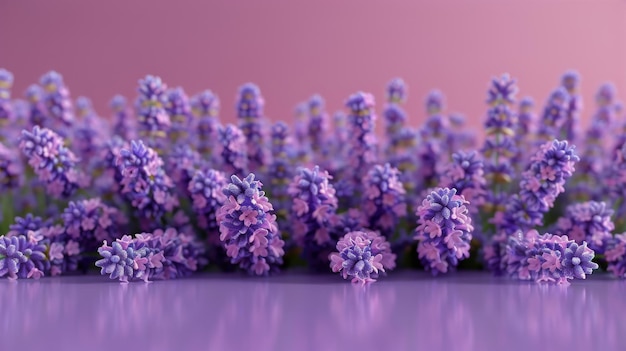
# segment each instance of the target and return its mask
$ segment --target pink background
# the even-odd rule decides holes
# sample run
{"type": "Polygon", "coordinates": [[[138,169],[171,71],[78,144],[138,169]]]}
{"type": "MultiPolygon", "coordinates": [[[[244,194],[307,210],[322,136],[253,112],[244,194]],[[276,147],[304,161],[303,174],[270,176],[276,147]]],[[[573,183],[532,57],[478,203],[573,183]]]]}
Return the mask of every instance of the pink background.
{"type": "Polygon", "coordinates": [[[69,1],[0,1],[0,65],[14,72],[16,78],[14,95],[18,96],[47,70],[54,69],[62,73],[74,97],[85,95],[91,97],[101,114],[108,115],[107,104],[111,96],[118,92],[134,99],[137,79],[148,73],[159,75],[171,86],[183,85],[189,95],[208,87],[220,96],[223,104],[222,120],[233,120],[233,102],[237,87],[244,82],[253,81],[260,85],[267,102],[266,112],[272,119],[291,119],[294,105],[319,91],[326,99],[331,112],[342,107],[342,103],[350,93],[360,90],[374,92],[381,107],[385,83],[394,76],[402,76],[410,85],[409,109],[413,125],[423,118],[422,100],[430,88],[440,88],[446,95],[450,111],[464,112],[472,122],[483,122],[485,87],[492,76],[508,71],[519,80],[521,95],[531,94],[541,106],[564,70],[575,68],[582,74],[586,118],[593,112],[593,93],[599,84],[610,79],[622,90],[626,90],[626,0],[556,0],[374,1],[370,0],[326,1],[269,0],[257,1],[69,1]]]}

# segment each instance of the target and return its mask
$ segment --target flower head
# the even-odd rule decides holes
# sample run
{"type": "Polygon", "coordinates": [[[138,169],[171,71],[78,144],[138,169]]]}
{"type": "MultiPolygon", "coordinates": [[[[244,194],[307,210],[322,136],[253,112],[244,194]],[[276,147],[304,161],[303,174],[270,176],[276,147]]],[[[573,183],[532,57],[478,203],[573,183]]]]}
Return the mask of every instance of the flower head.
{"type": "Polygon", "coordinates": [[[500,77],[493,77],[490,87],[488,91],[488,96],[487,103],[491,105],[506,104],[510,105],[514,103],[515,94],[517,93],[518,89],[515,80],[511,78],[509,74],[505,73],[500,77]]]}
{"type": "Polygon", "coordinates": [[[50,264],[46,256],[46,246],[33,239],[31,235],[20,235],[8,237],[4,235],[0,237],[0,277],[7,277],[11,279],[39,278],[45,272],[49,269],[50,264]]]}
{"type": "Polygon", "coordinates": [[[363,206],[365,214],[369,217],[369,227],[376,230],[380,230],[387,237],[391,236],[400,218],[406,216],[405,190],[402,184],[399,180],[399,172],[396,168],[392,168],[388,163],[383,166],[377,165],[370,169],[364,180],[364,201],[363,206]]]}
{"type": "Polygon", "coordinates": [[[612,237],[612,232],[615,227],[611,217],[614,211],[607,207],[606,203],[602,202],[589,201],[568,206],[566,210],[566,216],[562,217],[558,222],[557,229],[557,234],[562,235],[566,235],[580,244],[587,242],[590,248],[599,254],[604,254],[606,246],[612,237]]]}
{"type": "Polygon", "coordinates": [[[147,75],[144,79],[139,80],[139,86],[138,90],[139,94],[136,105],[137,109],[136,113],[137,117],[139,136],[145,139],[149,147],[160,149],[164,147],[165,141],[171,126],[171,119],[164,107],[167,102],[166,94],[167,86],[158,76],[147,75]]]}
{"type": "Polygon", "coordinates": [[[459,261],[468,257],[473,228],[471,218],[466,207],[468,203],[463,196],[457,194],[456,189],[438,188],[430,193],[423,201],[416,211],[419,218],[415,238],[418,242],[418,255],[427,270],[431,271],[433,275],[445,273],[455,268],[459,261]]]}
{"type": "Polygon", "coordinates": [[[28,159],[29,165],[31,166],[41,182],[45,184],[47,192],[52,196],[58,198],[71,196],[78,188],[84,185],[88,182],[87,177],[77,169],[78,158],[64,145],[63,140],[59,135],[48,129],[34,126],[31,132],[23,130],[19,146],[22,152],[28,159]]]}
{"type": "Polygon", "coordinates": [[[260,181],[255,180],[255,175],[251,173],[242,180],[235,175],[231,176],[231,181],[223,190],[224,194],[228,200],[217,212],[217,217],[220,227],[220,239],[223,243],[231,262],[251,274],[266,275],[282,264],[283,249],[284,243],[280,236],[275,222],[276,216],[271,213],[273,209],[272,205],[261,189],[262,185],[260,181]]]}
{"type": "Polygon", "coordinates": [[[387,95],[387,101],[392,104],[397,104],[402,103],[406,101],[407,90],[407,86],[405,82],[400,78],[394,78],[388,83],[386,91],[387,95]]]}
{"type": "Polygon", "coordinates": [[[218,138],[221,149],[220,153],[221,159],[224,170],[228,173],[239,175],[245,173],[248,166],[248,160],[246,156],[246,149],[245,138],[241,130],[237,127],[231,124],[229,124],[224,127],[218,127],[218,138]]]}
{"type": "Polygon", "coordinates": [[[377,232],[369,231],[355,231],[345,234],[337,243],[336,248],[338,252],[334,252],[329,255],[330,265],[333,272],[341,272],[344,279],[352,278],[352,282],[365,284],[375,282],[378,277],[387,270],[392,270],[395,266],[396,255],[391,252],[390,244],[381,236],[377,232]]]}

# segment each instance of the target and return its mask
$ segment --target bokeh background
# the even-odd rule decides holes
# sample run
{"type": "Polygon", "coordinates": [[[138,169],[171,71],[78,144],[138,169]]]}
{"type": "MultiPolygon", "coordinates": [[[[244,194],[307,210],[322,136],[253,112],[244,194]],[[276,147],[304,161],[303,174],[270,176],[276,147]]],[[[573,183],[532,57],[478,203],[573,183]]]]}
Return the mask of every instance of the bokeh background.
{"type": "Polygon", "coordinates": [[[108,101],[116,92],[134,98],[137,80],[148,73],[159,75],[171,86],[183,85],[189,96],[208,87],[220,96],[223,108],[221,119],[234,120],[234,99],[238,85],[248,81],[259,83],[266,100],[266,114],[273,119],[291,120],[295,105],[315,93],[325,96],[330,113],[341,108],[346,97],[357,89],[375,93],[381,108],[385,84],[391,77],[400,76],[410,85],[408,109],[411,123],[416,126],[424,117],[423,98],[431,88],[439,88],[446,94],[450,112],[463,112],[476,127],[483,121],[485,90],[491,77],[507,71],[519,80],[520,96],[531,95],[541,106],[565,70],[576,69],[581,73],[586,119],[593,113],[593,92],[604,81],[613,81],[621,92],[626,92],[626,0],[448,0],[434,1],[399,0],[377,1],[371,0],[315,1],[281,0],[192,1],[116,0],[101,1],[43,0],[19,1],[0,0],[0,65],[15,73],[14,96],[18,96],[45,72],[53,68],[63,74],[73,96],[90,96],[101,115],[108,115],[108,101]]]}

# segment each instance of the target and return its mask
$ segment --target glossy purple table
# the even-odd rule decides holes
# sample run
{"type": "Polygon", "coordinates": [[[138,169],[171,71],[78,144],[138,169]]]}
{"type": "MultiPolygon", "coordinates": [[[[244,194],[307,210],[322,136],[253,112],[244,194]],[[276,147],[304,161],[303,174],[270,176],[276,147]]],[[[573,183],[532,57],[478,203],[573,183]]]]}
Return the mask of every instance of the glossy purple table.
{"type": "Polygon", "coordinates": [[[0,350],[229,350],[287,351],[306,350],[324,351],[373,350],[391,351],[400,350],[622,350],[626,349],[626,282],[616,281],[605,275],[594,276],[589,280],[576,282],[567,288],[556,286],[542,286],[494,278],[485,273],[464,273],[433,279],[423,273],[407,272],[395,274],[365,288],[354,286],[334,276],[319,276],[288,274],[270,278],[250,278],[237,275],[201,275],[178,281],[122,284],[97,276],[49,278],[38,281],[0,282],[0,317],[2,322],[0,350]]]}

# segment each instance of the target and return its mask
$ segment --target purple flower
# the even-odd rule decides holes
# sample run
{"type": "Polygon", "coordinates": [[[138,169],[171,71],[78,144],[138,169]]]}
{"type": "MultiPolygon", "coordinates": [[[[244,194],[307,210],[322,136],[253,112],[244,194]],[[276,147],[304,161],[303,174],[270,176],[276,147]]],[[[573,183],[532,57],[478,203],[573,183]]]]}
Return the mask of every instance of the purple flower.
{"type": "Polygon", "coordinates": [[[517,121],[511,107],[518,89],[515,81],[508,74],[504,74],[499,78],[493,78],[488,93],[487,102],[490,106],[485,124],[487,134],[483,148],[485,176],[491,186],[487,190],[487,194],[483,208],[489,217],[495,216],[498,212],[503,210],[503,199],[513,177],[513,167],[511,163],[517,152],[514,137],[514,132],[517,128],[517,121]]]}
{"type": "Polygon", "coordinates": [[[387,101],[391,104],[399,104],[405,102],[408,88],[404,81],[400,78],[394,78],[388,83],[386,91],[387,95],[387,101]]]}
{"type": "Polygon", "coordinates": [[[165,172],[162,159],[157,154],[154,150],[148,147],[141,141],[132,141],[129,149],[122,149],[116,163],[122,178],[120,183],[121,187],[121,192],[131,203],[141,217],[145,219],[150,219],[158,222],[166,212],[172,211],[178,204],[178,200],[172,192],[174,185],[170,178],[165,172]]]}
{"type": "Polygon", "coordinates": [[[595,98],[596,102],[599,107],[611,106],[615,103],[616,90],[615,86],[611,82],[602,84],[596,93],[595,98]]]}
{"type": "Polygon", "coordinates": [[[406,129],[405,125],[407,117],[405,112],[402,108],[395,104],[388,104],[383,112],[386,123],[387,151],[386,151],[387,155],[391,155],[402,150],[404,145],[403,144],[402,134],[406,129]]]}
{"type": "Polygon", "coordinates": [[[110,107],[113,112],[113,134],[119,136],[125,140],[131,140],[135,138],[135,121],[131,111],[128,107],[126,98],[121,95],[115,95],[110,102],[110,107]]]}
{"type": "Polygon", "coordinates": [[[80,187],[84,186],[88,181],[85,175],[80,172],[77,168],[78,158],[67,148],[63,144],[63,139],[51,130],[34,126],[31,132],[23,130],[19,146],[21,151],[28,159],[29,164],[33,169],[39,180],[45,184],[48,194],[56,198],[69,197],[80,187]]]}
{"type": "Polygon", "coordinates": [[[225,172],[237,175],[245,174],[248,166],[248,159],[246,156],[246,149],[245,138],[241,130],[237,127],[231,124],[229,124],[224,127],[218,127],[218,139],[221,149],[220,153],[222,166],[225,172]]]}
{"type": "Polygon", "coordinates": [[[160,280],[172,279],[187,276],[201,267],[205,262],[203,255],[203,247],[187,234],[178,232],[174,229],[170,228],[164,230],[158,229],[153,233],[136,234],[134,238],[128,235],[114,241],[110,247],[106,241],[97,251],[103,258],[96,262],[96,266],[101,268],[101,274],[108,274],[111,279],[118,279],[122,282],[127,282],[133,280],[143,280],[147,282],[149,279],[160,280]]]}
{"type": "Polygon", "coordinates": [[[471,213],[477,213],[478,207],[484,203],[486,193],[485,191],[486,181],[484,175],[484,166],[483,162],[475,151],[467,153],[460,151],[452,154],[452,162],[446,167],[442,173],[442,177],[441,182],[442,186],[456,189],[458,194],[463,196],[469,203],[468,208],[471,213]]]}
{"type": "Polygon", "coordinates": [[[77,201],[70,201],[68,206],[61,215],[63,222],[65,232],[71,240],[78,242],[81,248],[86,251],[95,251],[102,241],[111,241],[120,236],[121,228],[126,222],[124,215],[116,209],[103,204],[99,198],[92,198],[87,200],[77,201]]]}
{"type": "Polygon", "coordinates": [[[282,264],[283,249],[284,243],[280,237],[276,223],[276,216],[272,214],[273,208],[265,194],[261,189],[262,185],[260,181],[255,180],[255,176],[252,172],[242,180],[235,175],[231,176],[231,183],[226,186],[223,191],[227,198],[226,203],[218,210],[217,219],[220,225],[220,239],[224,244],[227,254],[231,259],[231,263],[238,264],[240,268],[251,274],[266,275],[271,271],[277,270],[278,266],[282,264]]]}
{"type": "Polygon", "coordinates": [[[503,259],[506,265],[507,273],[514,279],[563,284],[567,284],[570,279],[585,279],[598,265],[592,261],[594,254],[593,250],[589,249],[585,243],[580,245],[564,236],[547,234],[541,235],[534,229],[524,234],[519,232],[509,237],[506,247],[506,252],[503,259]]]}
{"type": "Polygon", "coordinates": [[[165,109],[170,117],[171,125],[169,131],[169,137],[172,142],[176,143],[180,142],[187,143],[189,135],[188,135],[192,120],[191,106],[190,105],[189,99],[182,87],[178,87],[167,91],[166,92],[166,98],[165,109]]]}
{"type": "Polygon", "coordinates": [[[167,173],[173,181],[184,194],[187,190],[189,182],[197,169],[204,167],[202,156],[187,143],[181,143],[176,143],[171,147],[165,160],[165,168],[167,173]]]}
{"type": "Polygon", "coordinates": [[[560,87],[552,92],[547,102],[542,115],[538,130],[538,142],[545,142],[560,137],[560,132],[567,121],[568,115],[568,105],[570,98],[565,88],[560,87]]]}
{"type": "Polygon", "coordinates": [[[310,262],[311,267],[316,268],[326,265],[326,260],[328,256],[328,250],[333,248],[337,240],[332,237],[332,228],[334,224],[337,207],[337,200],[334,187],[328,181],[333,178],[325,171],[321,171],[317,165],[314,169],[300,168],[289,186],[288,192],[292,199],[291,214],[293,239],[304,251],[305,258],[310,262]]]}
{"type": "Polygon", "coordinates": [[[205,171],[200,170],[196,171],[189,183],[188,190],[191,195],[193,211],[197,214],[198,226],[206,231],[210,243],[219,244],[219,238],[218,231],[219,225],[216,219],[216,214],[218,210],[226,201],[226,197],[223,193],[223,189],[227,183],[226,179],[223,173],[212,169],[205,171]]]}
{"type": "Polygon", "coordinates": [[[396,168],[392,168],[389,163],[383,165],[377,165],[370,169],[364,180],[364,197],[363,210],[369,218],[369,228],[381,231],[385,237],[390,238],[400,219],[406,216],[407,209],[406,208],[405,191],[402,184],[399,180],[399,172],[396,168]]]}
{"type": "Polygon", "coordinates": [[[106,241],[97,251],[103,258],[97,261],[95,265],[101,268],[101,275],[108,274],[111,279],[118,279],[122,282],[127,282],[135,278],[139,279],[143,278],[147,280],[147,275],[144,270],[140,270],[140,263],[142,268],[149,262],[146,256],[145,250],[141,251],[135,250],[135,246],[119,240],[112,242],[112,246],[108,246],[106,241]]]}
{"type": "Polygon", "coordinates": [[[13,83],[13,74],[4,68],[0,68],[0,123],[3,124],[4,129],[4,124],[12,119],[13,111],[11,100],[11,90],[13,83]]]}
{"type": "Polygon", "coordinates": [[[28,121],[30,126],[36,126],[45,127],[48,122],[45,106],[43,100],[43,89],[38,85],[34,84],[29,86],[25,94],[27,100],[29,104],[29,114],[28,121]]]}
{"type": "Polygon", "coordinates": [[[9,149],[0,142],[0,190],[6,191],[7,190],[17,188],[22,184],[23,180],[22,164],[18,154],[15,150],[9,149]]]}
{"type": "Polygon", "coordinates": [[[590,248],[599,254],[604,254],[607,243],[612,239],[612,232],[615,228],[614,224],[610,217],[613,215],[613,210],[607,207],[606,203],[602,202],[589,201],[587,202],[574,204],[567,207],[565,216],[559,219],[557,227],[557,234],[562,235],[566,235],[577,243],[580,244],[587,242],[590,248]]]}
{"type": "Polygon", "coordinates": [[[167,86],[159,77],[148,75],[143,79],[139,79],[139,95],[136,106],[137,110],[136,114],[138,123],[139,136],[145,139],[149,147],[161,149],[165,146],[165,141],[171,125],[170,117],[164,107],[167,102],[166,94],[167,86]]]}
{"type": "Polygon", "coordinates": [[[537,117],[533,111],[534,105],[534,101],[529,97],[525,97],[520,101],[517,119],[518,121],[514,135],[515,145],[516,152],[512,160],[512,162],[517,172],[521,168],[517,165],[523,164],[522,160],[529,155],[535,150],[536,144],[534,141],[535,132],[537,123],[537,117]]]}
{"type": "Polygon", "coordinates": [[[73,148],[77,151],[80,158],[90,163],[90,168],[98,168],[99,161],[93,159],[99,155],[107,137],[107,126],[103,124],[101,119],[95,114],[90,99],[81,96],[77,99],[76,104],[79,120],[75,125],[73,132],[73,148]]]}
{"type": "Polygon", "coordinates": [[[289,152],[293,146],[289,134],[288,125],[282,122],[277,122],[272,127],[272,134],[271,138],[272,142],[272,162],[269,169],[269,175],[271,180],[270,187],[275,209],[279,217],[285,217],[288,211],[290,199],[287,191],[289,183],[293,176],[293,171],[291,163],[291,158],[289,152]]]}
{"type": "Polygon", "coordinates": [[[468,203],[463,196],[457,194],[456,188],[437,188],[427,196],[417,210],[419,218],[415,238],[418,242],[417,252],[420,259],[426,269],[431,271],[435,276],[441,273],[446,273],[456,267],[459,261],[469,257],[470,242],[472,238],[473,225],[466,206],[468,203]]]}
{"type": "Polygon", "coordinates": [[[9,226],[9,231],[6,235],[10,237],[15,236],[26,236],[31,231],[35,232],[49,225],[46,220],[45,222],[41,217],[34,216],[30,212],[24,217],[15,217],[15,222],[9,226]]]}
{"type": "Polygon", "coordinates": [[[54,71],[50,71],[41,77],[40,82],[45,91],[45,95],[44,99],[49,115],[57,122],[56,126],[60,128],[57,132],[61,133],[68,127],[72,126],[74,119],[72,102],[69,91],[64,83],[62,75],[54,71]]]}
{"type": "Polygon", "coordinates": [[[567,141],[555,141],[545,143],[531,160],[526,170],[522,175],[519,194],[514,195],[506,206],[505,219],[507,230],[512,233],[520,229],[526,231],[536,226],[542,225],[544,215],[553,206],[558,195],[564,192],[564,185],[567,179],[571,177],[574,171],[574,165],[579,159],[574,150],[574,146],[569,146],[567,141]]]}
{"type": "Polygon", "coordinates": [[[240,87],[238,96],[237,107],[237,116],[239,120],[239,126],[245,138],[247,159],[249,169],[255,171],[267,165],[269,160],[264,147],[264,140],[263,121],[264,119],[263,110],[265,102],[258,87],[252,83],[247,83],[240,87]]]}
{"type": "Polygon", "coordinates": [[[617,277],[622,279],[626,278],[626,233],[624,233],[615,235],[608,243],[605,253],[606,260],[608,261],[608,271],[612,273],[617,277]]]}
{"type": "Polygon", "coordinates": [[[319,163],[324,161],[323,153],[329,150],[324,150],[326,147],[326,141],[328,130],[328,116],[324,109],[325,103],[323,98],[319,95],[313,95],[308,102],[308,111],[309,116],[308,127],[308,137],[312,151],[314,155],[314,162],[319,163]]]}
{"type": "Polygon", "coordinates": [[[377,158],[376,145],[376,139],[374,133],[374,129],[376,117],[374,109],[375,104],[374,98],[370,93],[358,92],[349,97],[346,103],[346,107],[351,111],[348,117],[349,128],[348,153],[348,172],[346,180],[355,192],[352,196],[352,201],[358,201],[362,191],[361,186],[362,170],[368,169],[375,163],[377,158]]]}
{"type": "Polygon", "coordinates": [[[213,153],[217,146],[217,134],[219,123],[220,102],[218,97],[209,90],[206,90],[194,96],[191,101],[192,112],[197,122],[196,127],[196,140],[198,152],[205,157],[210,157],[213,153]]]}
{"type": "Polygon", "coordinates": [[[512,79],[507,72],[499,77],[494,77],[490,85],[490,89],[488,90],[488,94],[487,103],[493,106],[498,105],[510,105],[514,103],[515,95],[518,91],[515,79],[512,79]]]}
{"type": "Polygon", "coordinates": [[[9,237],[5,236],[0,236],[0,277],[8,276],[9,279],[19,279],[31,278],[38,279],[49,269],[50,264],[46,256],[46,247],[42,244],[34,237],[33,232],[29,232],[29,234],[9,237]]]}
{"type": "Polygon", "coordinates": [[[441,91],[437,90],[430,91],[425,100],[426,111],[429,116],[438,115],[442,113],[445,107],[445,97],[441,91]]]}
{"type": "Polygon", "coordinates": [[[567,118],[564,125],[565,133],[561,136],[573,143],[577,140],[580,115],[582,108],[582,97],[577,93],[578,91],[580,80],[580,75],[575,71],[568,71],[561,77],[561,84],[567,91],[569,98],[567,105],[567,118]]]}
{"type": "Polygon", "coordinates": [[[345,234],[337,243],[336,248],[338,252],[334,252],[329,255],[330,266],[334,273],[341,272],[344,279],[352,278],[352,282],[365,284],[375,282],[379,275],[395,268],[396,255],[392,253],[390,245],[385,238],[376,232],[370,231],[355,231],[345,234]]]}

